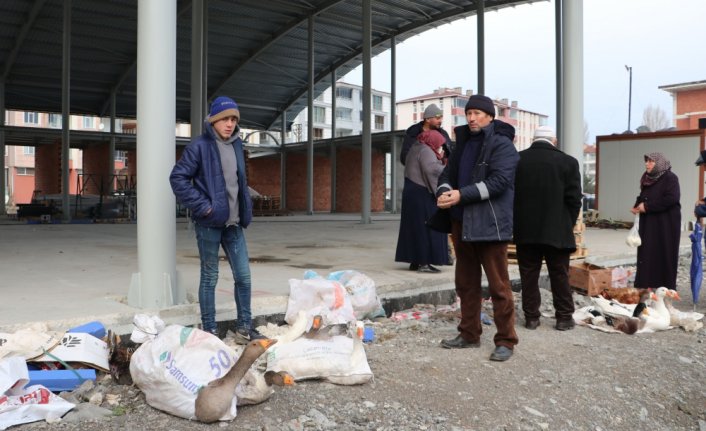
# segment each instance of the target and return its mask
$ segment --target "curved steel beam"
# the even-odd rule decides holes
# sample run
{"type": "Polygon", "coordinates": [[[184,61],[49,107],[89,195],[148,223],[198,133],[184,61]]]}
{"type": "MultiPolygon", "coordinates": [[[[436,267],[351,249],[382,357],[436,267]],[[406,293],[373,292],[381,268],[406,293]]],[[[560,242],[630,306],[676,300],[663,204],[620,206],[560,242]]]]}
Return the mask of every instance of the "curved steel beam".
{"type": "MultiPolygon", "coordinates": [[[[458,9],[460,10],[446,12],[418,21],[414,21],[394,31],[372,40],[371,46],[375,47],[387,42],[393,38],[427,25],[446,19],[459,19],[471,16],[476,12],[476,5],[474,4],[458,9]]],[[[315,85],[330,75],[331,72],[346,64],[362,54],[362,46],[360,46],[346,56],[322,70],[315,76],[314,81],[315,85]]],[[[492,6],[486,5],[485,12],[502,9],[504,7],[527,3],[530,4],[541,0],[528,0],[521,3],[511,0],[507,0],[501,3],[497,3],[492,6]]],[[[280,111],[289,110],[307,91],[307,87],[300,87],[300,89],[285,103],[280,111]]],[[[277,119],[276,116],[266,128],[271,128],[277,119]]]]}
{"type": "Polygon", "coordinates": [[[26,21],[22,27],[15,41],[15,43],[5,63],[2,73],[0,77],[0,81],[5,82],[14,64],[16,58],[23,43],[26,38],[46,0],[36,0],[31,9],[26,21]]]}
{"type": "Polygon", "coordinates": [[[325,11],[339,3],[341,3],[346,0],[329,0],[316,8],[306,15],[297,17],[286,25],[277,33],[254,50],[242,61],[233,68],[220,83],[218,83],[210,93],[211,96],[220,92],[223,87],[230,80],[243,68],[259,57],[266,50],[291,31],[307,21],[309,17],[317,15],[325,11]]]}

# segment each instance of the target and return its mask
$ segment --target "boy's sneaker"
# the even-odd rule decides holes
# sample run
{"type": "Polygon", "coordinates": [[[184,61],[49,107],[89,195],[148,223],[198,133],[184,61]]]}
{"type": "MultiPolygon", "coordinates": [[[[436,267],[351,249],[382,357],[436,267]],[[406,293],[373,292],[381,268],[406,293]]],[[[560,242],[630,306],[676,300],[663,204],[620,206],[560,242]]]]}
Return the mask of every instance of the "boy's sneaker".
{"type": "Polygon", "coordinates": [[[249,329],[244,327],[236,328],[235,335],[235,340],[237,344],[243,345],[248,343],[253,340],[261,339],[265,339],[266,337],[260,333],[255,329],[249,329]]]}

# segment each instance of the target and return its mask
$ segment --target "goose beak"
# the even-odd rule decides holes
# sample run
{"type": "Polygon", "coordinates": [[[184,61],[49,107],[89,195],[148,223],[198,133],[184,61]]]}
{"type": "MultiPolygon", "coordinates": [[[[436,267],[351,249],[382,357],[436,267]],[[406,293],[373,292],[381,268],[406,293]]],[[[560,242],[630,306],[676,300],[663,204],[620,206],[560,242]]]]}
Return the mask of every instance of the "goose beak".
{"type": "Polygon", "coordinates": [[[681,299],[678,292],[675,290],[669,290],[668,292],[668,296],[673,299],[676,300],[681,300],[681,299]]]}
{"type": "Polygon", "coordinates": [[[650,295],[650,299],[654,300],[652,301],[657,301],[657,295],[653,292],[651,292],[650,295]]]}
{"type": "Polygon", "coordinates": [[[260,339],[255,341],[261,345],[264,350],[266,350],[278,341],[275,339],[260,339]]]}
{"type": "Polygon", "coordinates": [[[284,376],[283,374],[283,384],[286,386],[291,386],[295,384],[294,378],[290,375],[289,374],[285,374],[284,376]]]}

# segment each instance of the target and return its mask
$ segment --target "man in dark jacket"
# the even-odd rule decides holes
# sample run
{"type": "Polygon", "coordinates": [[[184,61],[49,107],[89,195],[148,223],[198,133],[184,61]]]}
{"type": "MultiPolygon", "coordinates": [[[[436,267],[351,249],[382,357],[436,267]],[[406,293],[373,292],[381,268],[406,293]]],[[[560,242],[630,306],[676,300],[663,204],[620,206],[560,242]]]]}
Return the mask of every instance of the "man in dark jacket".
{"type": "Polygon", "coordinates": [[[522,306],[525,317],[525,328],[536,329],[540,323],[540,309],[541,299],[538,283],[543,258],[547,263],[555,313],[557,330],[568,330],[574,327],[573,315],[574,307],[568,276],[570,256],[576,249],[576,242],[573,231],[581,206],[581,177],[577,160],[556,148],[556,135],[550,127],[540,127],[535,130],[533,144],[527,149],[520,152],[520,161],[517,167],[515,182],[514,221],[514,237],[522,286],[522,306]]]}
{"type": "Polygon", "coordinates": [[[441,127],[443,118],[443,113],[439,107],[435,104],[430,104],[424,111],[423,116],[423,120],[411,126],[406,130],[405,135],[400,153],[400,162],[405,165],[408,152],[414,143],[417,142],[418,135],[425,131],[432,130],[438,130],[445,138],[444,150],[447,157],[450,153],[451,145],[451,141],[446,131],[441,127]]]}
{"type": "Polygon", "coordinates": [[[193,140],[174,167],[170,176],[170,182],[177,200],[192,212],[201,264],[199,299],[203,330],[217,335],[215,300],[215,288],[218,280],[219,258],[219,247],[223,247],[234,277],[234,294],[237,312],[236,341],[241,344],[264,337],[252,327],[251,302],[251,277],[248,253],[244,233],[252,218],[252,205],[247,182],[243,146],[238,127],[240,116],[238,105],[229,97],[217,97],[211,105],[209,115],[204,123],[204,132],[193,140]]]}
{"type": "Polygon", "coordinates": [[[457,258],[455,277],[456,291],[461,301],[461,320],[458,326],[459,334],[455,339],[442,340],[441,345],[445,348],[479,347],[482,330],[480,321],[482,292],[481,287],[482,269],[487,276],[497,331],[494,340],[496,347],[489,359],[496,361],[505,361],[511,357],[518,340],[514,327],[515,320],[514,305],[507,266],[507,245],[512,236],[513,201],[515,170],[519,157],[513,144],[514,128],[495,119],[495,108],[491,99],[482,95],[472,95],[465,108],[468,125],[455,127],[456,146],[444,171],[438,181],[437,204],[439,208],[450,209],[452,237],[457,258]]]}

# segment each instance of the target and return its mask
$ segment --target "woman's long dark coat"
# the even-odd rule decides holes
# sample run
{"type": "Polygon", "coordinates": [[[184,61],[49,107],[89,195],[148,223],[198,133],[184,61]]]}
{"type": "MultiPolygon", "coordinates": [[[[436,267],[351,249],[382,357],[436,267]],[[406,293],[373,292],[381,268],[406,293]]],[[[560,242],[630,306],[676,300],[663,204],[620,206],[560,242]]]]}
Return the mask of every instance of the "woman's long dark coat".
{"type": "Polygon", "coordinates": [[[634,286],[640,288],[657,288],[663,286],[672,289],[676,289],[676,285],[681,225],[680,196],[680,190],[678,178],[674,173],[668,171],[653,184],[643,188],[635,204],[644,203],[647,211],[640,215],[639,230],[642,245],[637,249],[637,271],[634,286]]]}

